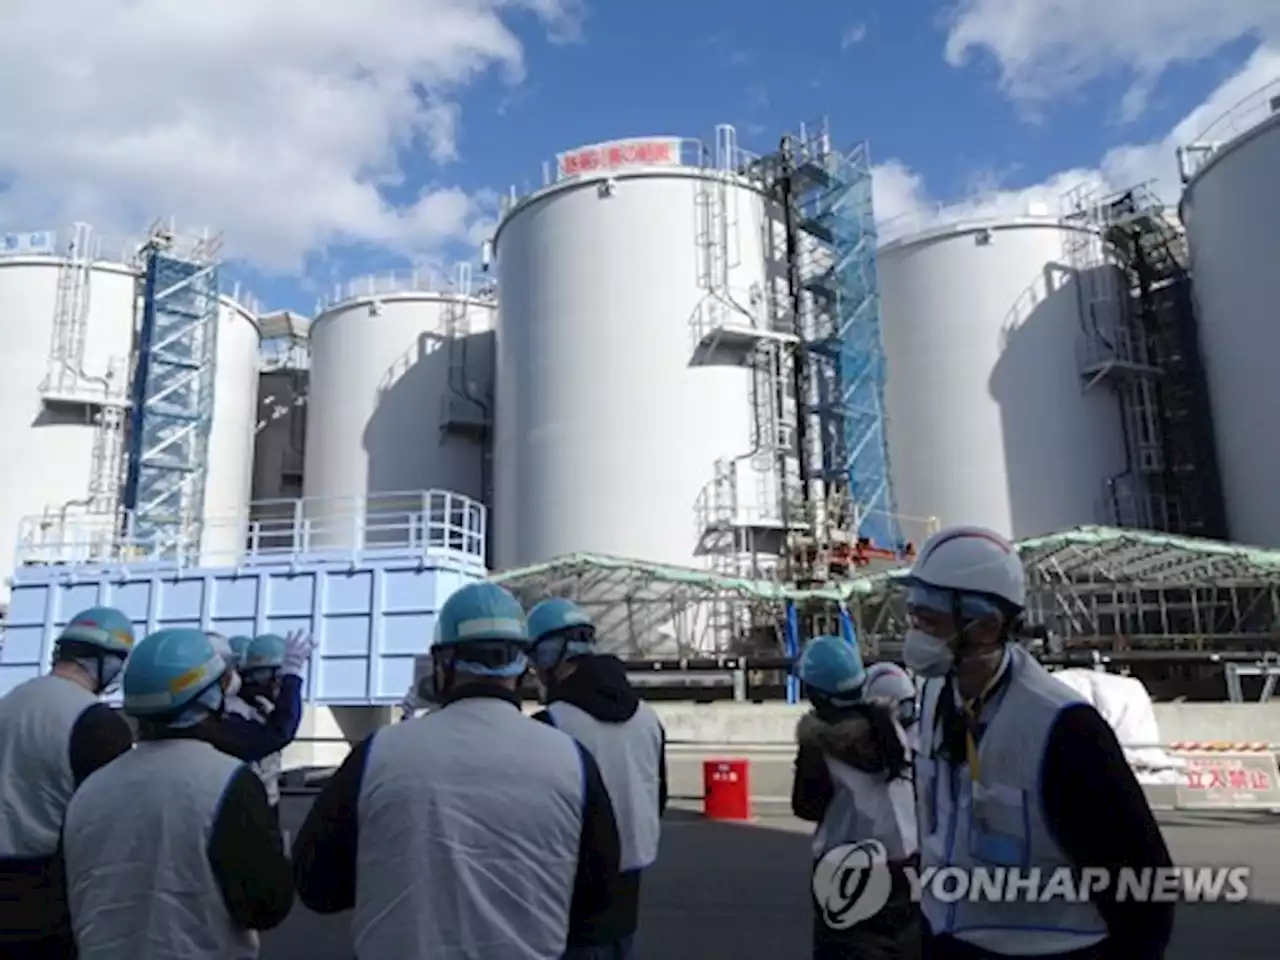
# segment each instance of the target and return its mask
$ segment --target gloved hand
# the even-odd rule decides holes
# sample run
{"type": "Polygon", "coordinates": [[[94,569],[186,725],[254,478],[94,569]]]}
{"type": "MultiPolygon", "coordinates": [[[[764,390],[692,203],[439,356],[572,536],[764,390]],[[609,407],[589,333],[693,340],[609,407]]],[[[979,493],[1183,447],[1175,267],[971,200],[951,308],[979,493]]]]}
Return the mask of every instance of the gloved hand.
{"type": "Polygon", "coordinates": [[[285,652],[282,667],[282,674],[286,676],[301,676],[316,646],[316,642],[312,636],[303,631],[294,631],[287,636],[285,642],[285,652]]]}

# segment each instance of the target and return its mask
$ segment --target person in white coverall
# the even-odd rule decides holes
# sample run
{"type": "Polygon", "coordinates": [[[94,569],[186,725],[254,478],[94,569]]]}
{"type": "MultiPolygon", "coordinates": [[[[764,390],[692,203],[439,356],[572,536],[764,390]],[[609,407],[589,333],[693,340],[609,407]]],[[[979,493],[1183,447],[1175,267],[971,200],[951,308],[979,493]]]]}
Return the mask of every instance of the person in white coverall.
{"type": "Polygon", "coordinates": [[[620,873],[608,898],[609,914],[581,919],[570,931],[568,960],[627,960],[633,949],[637,929],[642,871],[656,862],[667,797],[665,733],[656,712],[635,693],[621,660],[597,651],[595,626],[583,610],[568,600],[552,597],[533,606],[528,616],[532,663],[543,689],[546,708],[534,718],[569,733],[591,753],[599,766],[616,815],[621,844],[620,873]]]}
{"type": "Polygon", "coordinates": [[[1017,641],[1026,600],[1025,574],[1015,546],[999,534],[979,527],[954,527],[935,534],[922,546],[904,583],[909,626],[902,651],[907,667],[927,679],[922,689],[915,777],[923,870],[1017,868],[1025,876],[1080,876],[1083,870],[1112,878],[1104,890],[1088,889],[1086,897],[1024,895],[1007,900],[939,897],[936,885],[923,885],[922,908],[927,924],[925,957],[940,960],[1015,957],[1066,958],[1073,960],[1151,960],[1163,957],[1172,930],[1173,904],[1127,897],[1116,879],[1121,868],[1154,870],[1170,866],[1169,853],[1148,804],[1109,725],[1094,708],[1048,673],[1017,641]]]}
{"type": "Polygon", "coordinates": [[[50,878],[66,808],[76,788],[97,770],[130,750],[133,736],[126,722],[98,698],[115,685],[135,641],[131,621],[121,612],[111,608],[92,608],[75,615],[55,640],[51,673],[23,682],[0,699],[0,957],[16,960],[53,960],[74,955],[70,931],[65,922],[65,909],[50,878]]]}
{"type": "Polygon", "coordinates": [[[919,910],[913,901],[910,871],[918,864],[915,801],[911,778],[911,749],[903,724],[905,699],[914,702],[914,685],[899,668],[886,664],[865,671],[858,647],[843,636],[820,636],[806,644],[794,668],[813,705],[798,726],[792,809],[798,818],[819,823],[811,845],[815,867],[813,960],[840,960],[850,957],[914,960],[922,949],[919,910]],[[857,907],[856,897],[848,892],[858,869],[867,866],[863,858],[850,861],[843,847],[870,841],[879,842],[890,883],[882,909],[859,920],[848,912],[857,907]],[[832,882],[823,881],[824,872],[835,871],[832,882]]]}
{"type": "Polygon", "coordinates": [[[227,700],[221,682],[228,665],[204,633],[194,629],[162,630],[140,641],[126,665],[123,678],[124,710],[139,722],[139,743],[135,749],[88,777],[72,799],[64,822],[59,869],[80,960],[247,960],[257,956],[256,930],[273,929],[286,919],[294,897],[291,868],[272,820],[262,783],[247,766],[213,748],[205,736],[216,727],[227,700]]]}
{"type": "Polygon", "coordinates": [[[355,952],[359,960],[560,960],[575,918],[602,914],[619,863],[619,838],[612,808],[597,763],[571,736],[523,716],[515,687],[527,668],[528,637],[524,613],[515,597],[498,585],[484,581],[465,586],[450,596],[437,614],[432,695],[441,705],[423,718],[384,727],[356,746],[318,796],[296,838],[293,851],[299,898],[309,909],[327,914],[351,910],[355,952]]]}

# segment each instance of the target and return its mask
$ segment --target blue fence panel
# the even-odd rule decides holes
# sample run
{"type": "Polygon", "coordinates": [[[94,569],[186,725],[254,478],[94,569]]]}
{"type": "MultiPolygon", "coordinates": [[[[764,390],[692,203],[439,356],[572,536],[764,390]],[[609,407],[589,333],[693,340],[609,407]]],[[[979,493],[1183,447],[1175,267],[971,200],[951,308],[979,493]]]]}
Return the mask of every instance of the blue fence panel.
{"type": "Polygon", "coordinates": [[[109,604],[132,618],[139,636],[166,627],[195,627],[231,635],[310,630],[319,644],[304,686],[308,702],[355,707],[398,703],[412,682],[415,657],[428,651],[438,609],[451,593],[485,574],[473,564],[426,557],[360,561],[298,560],[273,566],[264,564],[234,568],[194,568],[144,572],[125,568],[27,567],[15,576],[0,663],[0,694],[48,669],[55,637],[72,615],[86,607],[109,604]]]}

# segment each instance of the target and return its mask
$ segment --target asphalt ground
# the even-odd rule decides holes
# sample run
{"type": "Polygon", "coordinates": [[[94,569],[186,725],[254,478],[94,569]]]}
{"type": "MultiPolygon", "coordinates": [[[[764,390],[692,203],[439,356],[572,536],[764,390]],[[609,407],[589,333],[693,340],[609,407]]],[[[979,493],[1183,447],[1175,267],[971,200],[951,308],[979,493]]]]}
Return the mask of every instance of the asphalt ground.
{"type": "MultiPolygon", "coordinates": [[[[792,759],[784,752],[761,752],[750,756],[755,819],[749,824],[708,823],[700,814],[702,752],[674,750],[670,759],[673,805],[665,821],[661,857],[645,879],[638,960],[740,960],[744,957],[802,958],[808,955],[811,918],[809,898],[810,826],[790,816],[785,801],[792,759]]],[[[1240,904],[1180,904],[1171,960],[1195,960],[1217,956],[1234,960],[1274,960],[1280,935],[1280,818],[1249,814],[1170,814],[1159,816],[1176,862],[1183,865],[1248,866],[1252,869],[1250,899],[1240,904]]],[[[263,936],[262,960],[353,960],[347,916],[317,917],[298,904],[284,926],[263,936]]],[[[308,797],[287,797],[282,803],[284,827],[295,831],[310,804],[308,797]]]]}

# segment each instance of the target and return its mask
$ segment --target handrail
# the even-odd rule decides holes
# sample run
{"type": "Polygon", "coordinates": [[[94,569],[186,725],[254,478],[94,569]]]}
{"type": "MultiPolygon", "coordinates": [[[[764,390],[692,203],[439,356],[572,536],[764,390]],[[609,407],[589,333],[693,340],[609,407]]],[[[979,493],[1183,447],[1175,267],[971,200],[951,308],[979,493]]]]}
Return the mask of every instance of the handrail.
{"type": "Polygon", "coordinates": [[[1280,95],[1280,76],[1240,99],[1215,119],[1191,141],[1192,143],[1219,142],[1229,141],[1253,128],[1276,112],[1271,106],[1272,99],[1280,95]]]}
{"type": "MultiPolygon", "coordinates": [[[[43,230],[24,232],[0,233],[0,262],[38,258],[62,259],[69,256],[68,246],[73,235],[73,230],[43,230]]],[[[136,270],[141,269],[139,255],[146,242],[138,236],[122,235],[101,235],[92,233],[89,240],[89,260],[92,265],[118,266],[136,270]]],[[[220,295],[234,302],[253,315],[261,313],[263,308],[257,298],[237,281],[220,282],[220,295]]]]}
{"type": "Polygon", "coordinates": [[[373,556],[438,556],[484,569],[487,513],[483,504],[461,494],[436,489],[349,497],[256,500],[243,515],[206,518],[197,543],[163,543],[139,535],[132,516],[52,511],[20,521],[16,557],[16,568],[78,565],[124,567],[142,566],[220,567],[301,562],[319,558],[356,559],[373,556]]]}
{"type": "MultiPolygon", "coordinates": [[[[316,316],[351,301],[381,296],[410,293],[433,293],[479,300],[489,300],[494,296],[494,285],[487,280],[474,286],[460,284],[457,279],[451,279],[441,272],[430,268],[420,268],[406,271],[392,271],[358,277],[335,285],[331,292],[317,299],[315,311],[316,316]]],[[[470,270],[460,272],[470,276],[470,270]]]]}

